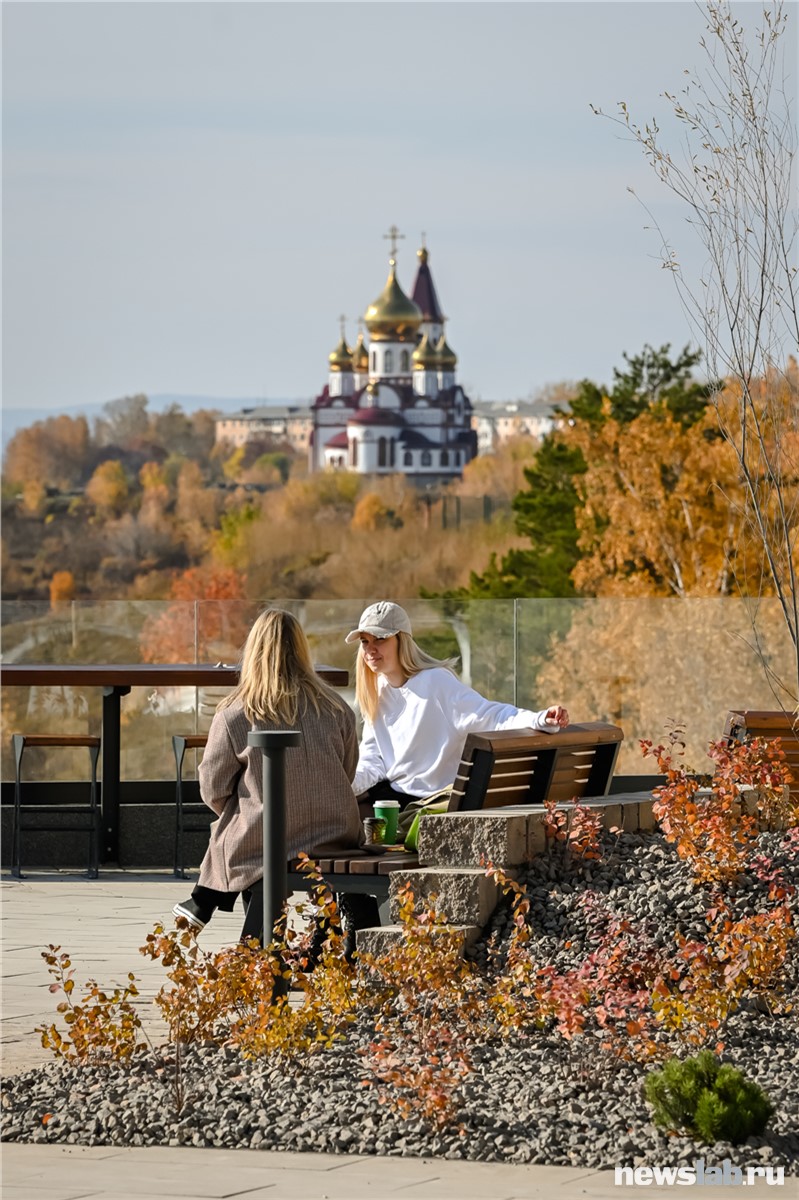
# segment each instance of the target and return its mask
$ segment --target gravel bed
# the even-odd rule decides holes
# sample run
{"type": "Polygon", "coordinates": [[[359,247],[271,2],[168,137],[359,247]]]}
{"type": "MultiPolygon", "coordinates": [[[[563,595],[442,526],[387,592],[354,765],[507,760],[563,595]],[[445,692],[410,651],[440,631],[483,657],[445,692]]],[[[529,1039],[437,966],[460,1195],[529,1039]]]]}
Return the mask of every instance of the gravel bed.
{"type": "MultiPolygon", "coordinates": [[[[267,1060],[245,1061],[230,1047],[187,1047],[182,1056],[182,1100],[176,1096],[175,1069],[168,1052],[138,1058],[132,1066],[72,1067],[57,1062],[2,1081],[3,1140],[101,1145],[179,1145],[450,1158],[575,1166],[587,1168],[731,1161],[734,1165],[783,1167],[786,1174],[799,1175],[799,1021],[795,1011],[774,1017],[748,1002],[730,1020],[724,1034],[724,1057],[761,1085],[777,1110],[763,1136],[736,1147],[722,1142],[712,1146],[665,1134],[652,1125],[642,1089],[648,1068],[606,1058],[591,1033],[567,1043],[551,1029],[531,1029],[527,1035],[474,1048],[473,1069],[463,1085],[458,1128],[437,1133],[417,1118],[404,1119],[360,1083],[366,1077],[362,1053],[374,1032],[366,1018],[353,1025],[344,1041],[310,1057],[299,1072],[267,1060]]],[[[656,832],[607,839],[603,861],[567,867],[555,855],[538,858],[526,875],[537,958],[567,971],[595,948],[607,923],[603,910],[634,921],[642,940],[663,948],[671,947],[675,928],[692,937],[706,937],[705,914],[712,894],[693,885],[689,869],[656,832]]],[[[765,882],[748,873],[726,895],[735,919],[772,906],[765,882]]],[[[799,885],[799,854],[780,834],[764,834],[761,845],[792,887],[799,885]]],[[[501,960],[509,929],[508,912],[501,907],[470,957],[484,965],[489,960],[488,939],[493,933],[493,955],[501,960]]],[[[784,984],[799,1002],[795,942],[784,984]]],[[[796,895],[789,897],[796,919],[796,895]]]]}

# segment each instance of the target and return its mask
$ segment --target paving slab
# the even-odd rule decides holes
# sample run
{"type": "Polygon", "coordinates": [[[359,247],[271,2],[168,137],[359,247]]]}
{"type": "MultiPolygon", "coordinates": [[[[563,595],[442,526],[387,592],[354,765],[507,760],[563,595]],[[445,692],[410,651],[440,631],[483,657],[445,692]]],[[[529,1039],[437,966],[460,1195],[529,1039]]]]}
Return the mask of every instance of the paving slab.
{"type": "MultiPolygon", "coordinates": [[[[100,1148],[50,1145],[34,1146],[9,1145],[3,1148],[3,1200],[142,1200],[219,1200],[355,1200],[379,1200],[383,1197],[411,1197],[417,1200],[539,1200],[549,1197],[619,1200],[623,1195],[670,1191],[667,1187],[616,1185],[613,1171],[593,1171],[577,1168],[466,1162],[457,1160],[298,1154],[182,1148],[100,1148]]],[[[799,1196],[799,1180],[789,1177],[781,1188],[759,1180],[747,1187],[746,1200],[765,1200],[766,1196],[794,1200],[799,1196]]],[[[741,1196],[740,1187],[713,1187],[713,1196],[741,1196]]]]}

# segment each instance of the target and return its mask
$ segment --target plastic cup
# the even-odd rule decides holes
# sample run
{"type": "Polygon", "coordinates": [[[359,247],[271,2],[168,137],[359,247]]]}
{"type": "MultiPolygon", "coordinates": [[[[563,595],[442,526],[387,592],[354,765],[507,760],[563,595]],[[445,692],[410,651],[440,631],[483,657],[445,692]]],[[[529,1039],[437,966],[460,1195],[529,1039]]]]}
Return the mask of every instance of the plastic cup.
{"type": "Polygon", "coordinates": [[[367,818],[363,821],[366,843],[368,845],[383,844],[385,840],[386,828],[386,821],[382,818],[367,818]]]}
{"type": "Polygon", "coordinates": [[[391,800],[380,800],[374,804],[374,813],[376,818],[385,820],[386,827],[383,839],[386,844],[392,845],[396,843],[398,831],[398,823],[400,807],[399,801],[391,800]]]}

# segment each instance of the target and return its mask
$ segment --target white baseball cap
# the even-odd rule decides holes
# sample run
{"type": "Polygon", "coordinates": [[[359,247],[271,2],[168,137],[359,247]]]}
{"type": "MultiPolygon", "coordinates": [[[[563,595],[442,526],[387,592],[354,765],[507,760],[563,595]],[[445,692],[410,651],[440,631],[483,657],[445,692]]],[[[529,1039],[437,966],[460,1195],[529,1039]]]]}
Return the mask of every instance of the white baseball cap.
{"type": "Polygon", "coordinates": [[[355,642],[363,632],[378,638],[384,638],[392,636],[399,632],[412,633],[412,626],[409,618],[403,607],[391,602],[381,601],[367,607],[362,613],[357,628],[349,632],[344,640],[348,643],[355,642]]]}

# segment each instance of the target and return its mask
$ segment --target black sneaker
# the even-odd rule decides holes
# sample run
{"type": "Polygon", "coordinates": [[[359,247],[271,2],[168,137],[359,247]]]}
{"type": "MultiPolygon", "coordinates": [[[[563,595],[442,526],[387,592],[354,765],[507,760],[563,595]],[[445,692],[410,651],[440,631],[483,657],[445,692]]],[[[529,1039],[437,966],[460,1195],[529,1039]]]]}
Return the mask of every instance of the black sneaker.
{"type": "Polygon", "coordinates": [[[188,900],[178,903],[174,906],[172,911],[176,916],[185,918],[191,926],[199,931],[209,922],[213,914],[212,911],[200,908],[191,896],[188,900]]]}

